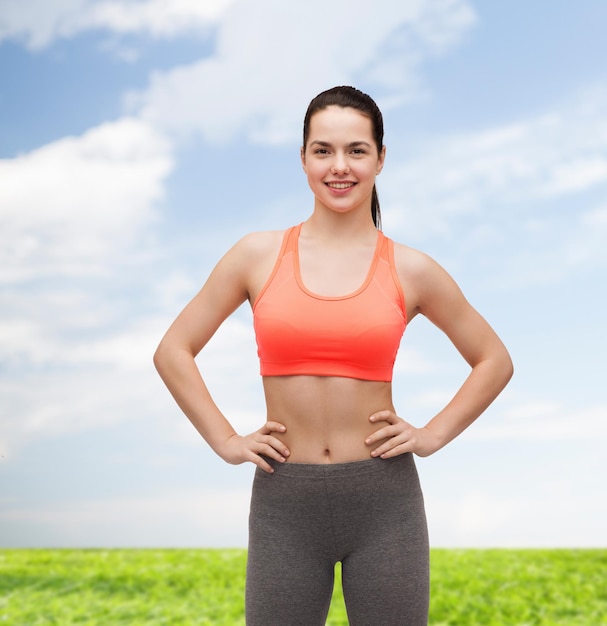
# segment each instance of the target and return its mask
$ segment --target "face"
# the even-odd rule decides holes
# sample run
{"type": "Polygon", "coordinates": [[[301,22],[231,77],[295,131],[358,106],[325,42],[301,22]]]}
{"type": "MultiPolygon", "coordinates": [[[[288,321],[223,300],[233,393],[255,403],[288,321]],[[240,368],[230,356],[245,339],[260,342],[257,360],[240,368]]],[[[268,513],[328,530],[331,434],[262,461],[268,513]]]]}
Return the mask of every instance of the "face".
{"type": "Polygon", "coordinates": [[[302,162],[310,187],[315,195],[316,203],[337,212],[348,212],[358,208],[370,212],[371,196],[376,177],[381,171],[384,163],[385,147],[379,154],[373,136],[372,122],[369,118],[355,109],[331,106],[314,114],[310,121],[308,141],[301,153],[302,162]]]}

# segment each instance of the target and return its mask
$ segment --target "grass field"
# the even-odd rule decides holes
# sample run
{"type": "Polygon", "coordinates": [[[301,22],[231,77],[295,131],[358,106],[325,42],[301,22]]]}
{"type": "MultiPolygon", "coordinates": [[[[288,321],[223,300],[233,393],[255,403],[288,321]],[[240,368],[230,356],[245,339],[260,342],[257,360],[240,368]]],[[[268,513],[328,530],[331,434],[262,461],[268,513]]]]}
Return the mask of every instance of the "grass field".
{"type": "MultiPolygon", "coordinates": [[[[0,550],[0,624],[15,626],[59,625],[64,626],[214,625],[236,626],[244,624],[243,608],[245,550],[0,550]]],[[[436,550],[432,551],[432,594],[430,624],[434,626],[561,626],[607,626],[607,550],[436,550]]],[[[337,583],[327,625],[348,625],[339,585],[337,583]]]]}

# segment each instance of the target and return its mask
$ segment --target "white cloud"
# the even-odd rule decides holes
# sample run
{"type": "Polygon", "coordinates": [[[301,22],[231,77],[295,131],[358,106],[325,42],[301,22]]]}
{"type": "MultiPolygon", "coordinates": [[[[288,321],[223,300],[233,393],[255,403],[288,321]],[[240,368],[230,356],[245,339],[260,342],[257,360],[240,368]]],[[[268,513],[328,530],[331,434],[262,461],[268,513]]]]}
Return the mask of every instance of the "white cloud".
{"type": "Polygon", "coordinates": [[[605,203],[607,183],[607,84],[603,83],[575,95],[549,112],[529,119],[479,131],[429,139],[412,150],[418,156],[398,163],[388,162],[379,182],[383,219],[393,237],[436,254],[448,252],[453,257],[448,266],[451,271],[472,272],[477,283],[487,290],[511,291],[531,285],[554,285],[607,266],[605,203]]]}
{"type": "MultiPolygon", "coordinates": [[[[107,337],[85,340],[69,347],[68,354],[62,359],[58,354],[55,363],[67,362],[72,365],[84,367],[99,364],[122,372],[126,375],[137,372],[145,372],[150,371],[151,357],[157,345],[164,330],[158,320],[139,318],[136,327],[122,327],[120,331],[107,337]]],[[[65,352],[66,345],[61,346],[65,352]]]]}
{"type": "Polygon", "coordinates": [[[0,161],[0,282],[5,284],[0,296],[0,358],[6,370],[0,383],[2,400],[1,433],[4,454],[13,456],[25,443],[50,435],[96,428],[153,414],[162,391],[152,370],[151,356],[167,321],[134,313],[135,304],[129,301],[147,290],[140,280],[123,293],[126,276],[120,276],[135,258],[141,267],[142,244],[164,193],[164,183],[173,165],[170,143],[143,122],[126,118],[91,129],[81,136],[65,138],[15,158],[0,161]]]}
{"type": "Polygon", "coordinates": [[[147,32],[152,35],[162,37],[173,37],[181,33],[200,29],[205,30],[209,24],[215,22],[229,6],[235,1],[233,0],[156,0],[135,3],[120,1],[96,2],[80,18],[75,20],[75,25],[82,30],[90,28],[103,28],[118,33],[147,32]]]}
{"type": "Polygon", "coordinates": [[[457,42],[476,20],[469,4],[463,0],[404,0],[398,3],[337,0],[329,4],[319,0],[303,3],[287,4],[273,0],[260,0],[256,3],[238,2],[227,11],[217,33],[217,46],[215,55],[196,63],[154,75],[148,91],[129,95],[130,106],[147,120],[176,132],[200,131],[208,140],[224,142],[243,132],[253,141],[278,144],[299,139],[302,107],[315,93],[334,84],[366,81],[397,92],[399,101],[412,97],[417,89],[416,72],[421,61],[429,55],[436,54],[457,42]]]}
{"type": "Polygon", "coordinates": [[[454,389],[432,389],[424,392],[412,394],[409,400],[410,406],[415,409],[428,409],[437,411],[439,407],[446,406],[452,398],[454,394],[454,389]]]}
{"type": "Polygon", "coordinates": [[[68,26],[71,17],[85,10],[90,3],[90,0],[55,0],[51,2],[44,0],[29,0],[25,2],[18,0],[0,0],[0,41],[4,39],[25,39],[27,46],[31,49],[36,49],[46,46],[55,38],[61,35],[66,29],[70,30],[68,26]]]}
{"type": "Polygon", "coordinates": [[[56,274],[81,275],[102,270],[102,265],[138,235],[140,228],[153,218],[155,205],[163,198],[165,180],[172,168],[171,146],[161,135],[146,124],[135,119],[126,118],[91,129],[81,136],[62,139],[15,158],[0,161],[0,282],[14,282],[56,274]]]}
{"type": "Polygon", "coordinates": [[[607,239],[607,209],[602,207],[597,209],[592,209],[582,214],[565,249],[564,260],[571,269],[594,269],[607,266],[607,247],[605,243],[607,239]]]}
{"type": "Polygon", "coordinates": [[[253,328],[248,315],[242,312],[227,320],[209,342],[197,359],[197,363],[213,397],[238,432],[245,434],[262,426],[265,420],[265,407],[253,328]]]}
{"type": "Polygon", "coordinates": [[[604,545],[605,508],[595,494],[580,491],[573,485],[556,485],[534,482],[532,488],[518,494],[507,494],[478,490],[466,491],[452,495],[443,493],[438,497],[428,493],[425,497],[431,545],[450,547],[501,547],[505,548],[538,547],[599,547],[604,545]]]}
{"type": "MultiPolygon", "coordinates": [[[[489,211],[498,225],[502,214],[504,226],[512,226],[514,219],[528,220],[538,216],[541,222],[548,203],[562,197],[595,189],[607,182],[607,86],[602,84],[581,94],[555,111],[527,120],[477,132],[465,133],[427,141],[417,157],[396,165],[390,164],[383,173],[382,196],[387,220],[396,227],[405,225],[408,238],[424,239],[432,235],[449,236],[456,218],[489,211]]],[[[570,215],[575,216],[581,208],[572,204],[570,215]]],[[[485,232],[484,239],[492,243],[485,232]]]]}
{"type": "Polygon", "coordinates": [[[549,172],[549,180],[540,189],[539,193],[547,195],[559,195],[571,192],[580,191],[607,180],[607,158],[596,154],[588,158],[580,157],[561,164],[556,164],[552,171],[549,172]]]}
{"type": "MultiPolygon", "coordinates": [[[[503,228],[498,231],[494,226],[491,237],[474,245],[474,251],[493,249],[497,253],[501,250],[501,267],[492,267],[487,280],[491,281],[493,289],[511,290],[532,285],[554,285],[578,276],[607,268],[607,223],[604,219],[602,206],[586,208],[590,201],[582,196],[563,202],[564,207],[533,207],[533,200],[522,200],[519,207],[514,202],[503,209],[503,228]],[[513,219],[516,214],[521,212],[521,207],[536,217],[513,219]],[[512,211],[508,220],[508,209],[512,211]],[[512,246],[513,241],[517,242],[517,246],[512,246]]],[[[472,241],[472,237],[459,233],[468,246],[472,241]]],[[[605,195],[601,188],[599,195],[605,195]]],[[[479,220],[485,219],[479,215],[479,220]]]]}
{"type": "Polygon", "coordinates": [[[46,438],[98,429],[106,429],[120,424],[124,427],[134,421],[144,421],[149,425],[161,417],[160,413],[170,407],[169,399],[161,388],[151,362],[152,346],[150,350],[141,353],[137,358],[147,359],[149,364],[147,370],[127,370],[115,369],[110,366],[92,366],[87,364],[71,367],[62,367],[58,364],[39,370],[16,371],[11,377],[5,376],[0,382],[0,394],[2,398],[2,417],[0,421],[0,439],[3,443],[3,454],[9,458],[17,456],[26,445],[46,438]]]}
{"type": "Polygon", "coordinates": [[[469,29],[478,20],[471,4],[457,0],[438,0],[433,3],[432,10],[422,11],[420,18],[414,27],[419,33],[420,39],[434,51],[440,53],[444,52],[459,42],[461,35],[469,29]]]}
{"type": "Polygon", "coordinates": [[[469,440],[490,441],[528,441],[532,442],[565,441],[577,442],[586,440],[590,441],[607,440],[607,405],[598,405],[585,408],[571,408],[552,401],[547,402],[539,400],[513,406],[503,411],[501,416],[494,414],[491,420],[480,420],[463,435],[469,440]]]}
{"type": "Polygon", "coordinates": [[[208,487],[190,491],[179,490],[154,496],[113,498],[41,505],[15,507],[10,501],[0,502],[0,524],[18,524],[39,528],[37,535],[46,539],[28,542],[27,547],[61,546],[70,547],[113,547],[125,545],[132,547],[143,547],[246,546],[246,531],[250,494],[248,488],[216,488],[208,487]],[[172,539],[167,543],[166,527],[173,527],[172,539]]]}
{"type": "Polygon", "coordinates": [[[488,537],[492,538],[500,535],[514,519],[516,514],[514,505],[504,498],[478,491],[471,491],[455,497],[436,499],[427,493],[425,498],[430,530],[434,545],[483,545],[488,537]]]}
{"type": "Polygon", "coordinates": [[[126,0],[54,0],[50,2],[46,0],[0,0],[0,39],[24,39],[28,48],[35,50],[46,47],[59,38],[69,38],[90,30],[96,29],[118,34],[143,33],[158,37],[173,37],[184,32],[207,33],[210,27],[235,0],[152,0],[133,2],[126,0]]]}
{"type": "MultiPolygon", "coordinates": [[[[25,318],[6,318],[0,322],[0,360],[7,369],[7,373],[0,382],[0,395],[3,405],[0,426],[1,453],[8,458],[18,455],[24,446],[34,441],[63,434],[106,428],[143,420],[164,431],[164,439],[200,444],[200,438],[183,416],[177,429],[173,419],[165,416],[175,414],[177,409],[152,365],[152,354],[171,320],[139,313],[128,323],[122,322],[115,329],[111,318],[90,328],[78,328],[78,319],[91,304],[85,300],[72,300],[73,309],[63,309],[64,301],[55,302],[44,294],[35,298],[40,306],[25,311],[25,318]]],[[[264,422],[263,396],[253,334],[250,326],[236,316],[227,320],[197,360],[213,396],[238,431],[244,434],[259,428],[264,422]],[[239,393],[234,393],[236,383],[239,393]]]]}
{"type": "Polygon", "coordinates": [[[607,206],[591,211],[585,214],[582,218],[582,224],[591,228],[598,227],[604,227],[607,223],[607,206]]]}
{"type": "Polygon", "coordinates": [[[394,365],[394,373],[397,375],[407,374],[405,375],[427,375],[440,370],[441,365],[434,362],[420,349],[410,347],[408,341],[409,337],[405,334],[394,365]]]}

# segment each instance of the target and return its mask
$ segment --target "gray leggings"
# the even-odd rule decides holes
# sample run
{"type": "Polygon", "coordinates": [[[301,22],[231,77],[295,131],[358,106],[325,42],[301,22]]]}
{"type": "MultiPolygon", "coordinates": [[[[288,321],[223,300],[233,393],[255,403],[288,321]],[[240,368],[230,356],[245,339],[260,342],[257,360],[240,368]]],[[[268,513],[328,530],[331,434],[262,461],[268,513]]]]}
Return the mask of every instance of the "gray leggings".
{"type": "Polygon", "coordinates": [[[348,463],[316,465],[272,462],[274,475],[256,469],[250,510],[246,597],[247,626],[320,626],[325,624],[333,589],[335,564],[341,560],[344,597],[350,626],[427,626],[429,595],[429,549],[423,499],[412,454],[405,454],[388,460],[376,459],[348,463]]]}

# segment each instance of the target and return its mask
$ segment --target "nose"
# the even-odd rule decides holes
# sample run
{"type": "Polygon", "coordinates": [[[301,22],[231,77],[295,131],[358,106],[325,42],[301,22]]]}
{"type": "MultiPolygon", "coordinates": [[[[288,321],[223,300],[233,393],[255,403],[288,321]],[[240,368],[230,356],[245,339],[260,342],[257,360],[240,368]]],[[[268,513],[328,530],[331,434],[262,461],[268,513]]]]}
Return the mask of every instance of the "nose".
{"type": "Polygon", "coordinates": [[[346,158],[343,153],[337,152],[335,155],[332,165],[331,171],[335,174],[345,174],[349,172],[349,166],[346,158]]]}

